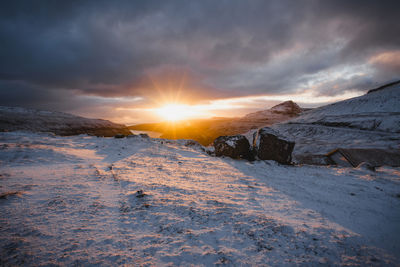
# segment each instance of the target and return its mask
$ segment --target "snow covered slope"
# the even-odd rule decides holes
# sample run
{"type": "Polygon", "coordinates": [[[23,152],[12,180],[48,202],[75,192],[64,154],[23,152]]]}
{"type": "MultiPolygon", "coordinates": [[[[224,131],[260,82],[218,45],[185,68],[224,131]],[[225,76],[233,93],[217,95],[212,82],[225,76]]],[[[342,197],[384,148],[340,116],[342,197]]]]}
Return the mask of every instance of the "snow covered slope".
{"type": "Polygon", "coordinates": [[[337,148],[375,148],[393,150],[400,150],[400,83],[398,82],[377,90],[372,91],[365,95],[318,108],[305,112],[299,116],[284,123],[272,126],[282,134],[295,140],[294,161],[298,163],[319,163],[324,164],[324,160],[310,161],[308,159],[321,157],[323,160],[323,155],[337,148]]]}
{"type": "Polygon", "coordinates": [[[281,166],[271,162],[256,161],[252,163],[245,161],[211,157],[199,150],[184,146],[186,142],[135,137],[121,139],[84,136],[60,137],[49,135],[12,132],[0,134],[0,266],[22,265],[109,266],[124,265],[185,266],[194,265],[205,266],[218,265],[241,266],[320,266],[353,265],[400,266],[400,168],[380,168],[375,172],[358,169],[335,168],[311,166],[281,166]]]}
{"type": "Polygon", "coordinates": [[[124,125],[116,124],[106,120],[96,119],[91,119],[80,117],[65,113],[45,111],[16,107],[10,107],[0,106],[0,131],[20,131],[43,132],[51,132],[60,135],[68,135],[87,134],[99,136],[113,136],[116,134],[130,134],[130,132],[124,125]]]}
{"type": "Polygon", "coordinates": [[[368,94],[311,110],[291,121],[294,123],[305,123],[330,126],[353,128],[365,130],[369,130],[400,133],[400,81],[379,90],[371,90],[368,94]]]}
{"type": "Polygon", "coordinates": [[[270,119],[277,116],[282,117],[282,115],[287,115],[286,119],[297,116],[298,115],[303,111],[297,104],[290,100],[289,100],[272,107],[271,109],[264,110],[252,113],[250,113],[246,115],[241,119],[246,120],[261,120],[270,119]]]}

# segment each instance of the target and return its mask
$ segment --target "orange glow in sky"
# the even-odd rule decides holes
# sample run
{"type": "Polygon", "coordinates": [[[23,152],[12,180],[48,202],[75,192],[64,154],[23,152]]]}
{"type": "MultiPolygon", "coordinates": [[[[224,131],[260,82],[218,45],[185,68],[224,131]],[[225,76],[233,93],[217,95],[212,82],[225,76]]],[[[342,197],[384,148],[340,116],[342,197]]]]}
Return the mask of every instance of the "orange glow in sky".
{"type": "Polygon", "coordinates": [[[201,116],[201,113],[199,112],[187,105],[174,103],[171,103],[155,109],[156,114],[167,121],[177,121],[186,119],[198,116],[201,116]]]}
{"type": "Polygon", "coordinates": [[[363,92],[347,92],[339,96],[321,96],[315,95],[309,91],[303,93],[283,95],[266,95],[239,97],[205,101],[200,104],[188,104],[183,101],[176,99],[169,101],[165,98],[159,101],[154,101],[155,107],[120,107],[115,110],[122,112],[127,112],[127,117],[120,121],[122,123],[129,123],[130,116],[144,118],[140,123],[160,121],[168,121],[172,122],[191,119],[195,119],[208,118],[216,116],[230,117],[237,116],[242,116],[249,112],[248,109],[259,110],[266,109],[272,107],[265,104],[269,101],[275,101],[275,104],[288,100],[292,100],[302,106],[305,104],[313,104],[334,102],[358,96],[363,92]]]}

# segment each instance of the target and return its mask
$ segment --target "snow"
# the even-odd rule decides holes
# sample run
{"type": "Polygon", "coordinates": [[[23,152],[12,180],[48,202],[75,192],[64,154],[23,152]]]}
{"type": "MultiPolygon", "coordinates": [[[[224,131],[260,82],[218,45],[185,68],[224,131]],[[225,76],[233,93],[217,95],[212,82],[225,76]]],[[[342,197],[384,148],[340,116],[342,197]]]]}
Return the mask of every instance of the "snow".
{"type": "Polygon", "coordinates": [[[137,137],[120,139],[91,137],[86,135],[67,137],[19,132],[0,133],[0,265],[162,265],[272,265],[276,266],[295,265],[399,265],[400,245],[400,168],[379,168],[374,172],[361,168],[357,169],[310,166],[283,166],[273,162],[236,160],[212,157],[197,148],[184,146],[185,142],[137,137]]]}
{"type": "MultiPolygon", "coordinates": [[[[374,148],[392,150],[400,150],[400,83],[392,85],[380,90],[369,93],[365,95],[318,108],[305,112],[299,116],[284,123],[275,124],[271,127],[286,137],[295,141],[295,145],[293,153],[293,158],[294,162],[300,163],[309,156],[321,156],[337,148],[374,148]]],[[[324,162],[321,157],[321,165],[324,162]]]]}
{"type": "Polygon", "coordinates": [[[273,126],[274,129],[278,131],[283,135],[295,141],[295,145],[293,153],[295,158],[300,155],[310,154],[321,155],[325,154],[337,148],[375,148],[392,150],[396,150],[400,149],[400,133],[396,133],[376,131],[361,130],[342,127],[332,127],[308,124],[289,124],[278,124],[273,126]]]}
{"type": "Polygon", "coordinates": [[[291,123],[303,123],[354,128],[365,130],[370,130],[400,133],[400,83],[384,88],[384,89],[366,94],[362,96],[346,100],[311,110],[292,120],[291,123]]]}
{"type": "Polygon", "coordinates": [[[237,141],[241,138],[238,136],[231,136],[230,138],[225,141],[225,143],[229,146],[233,148],[235,148],[237,144],[237,141]]]}

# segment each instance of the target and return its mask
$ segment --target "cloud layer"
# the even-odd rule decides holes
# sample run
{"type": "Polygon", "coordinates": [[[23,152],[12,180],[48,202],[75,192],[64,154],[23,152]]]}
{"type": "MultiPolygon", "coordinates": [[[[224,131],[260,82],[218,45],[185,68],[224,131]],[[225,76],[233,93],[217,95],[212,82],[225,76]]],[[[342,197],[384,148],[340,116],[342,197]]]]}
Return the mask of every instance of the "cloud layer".
{"type": "Polygon", "coordinates": [[[23,105],[65,110],[76,110],[85,105],[78,99],[83,96],[106,97],[142,97],[145,102],[164,96],[179,96],[187,101],[196,101],[237,96],[299,93],[309,89],[320,95],[338,95],[347,90],[367,90],[379,83],[397,79],[400,75],[398,60],[400,53],[400,5],[398,1],[238,1],[165,1],[9,1],[0,5],[0,105],[23,105]]]}

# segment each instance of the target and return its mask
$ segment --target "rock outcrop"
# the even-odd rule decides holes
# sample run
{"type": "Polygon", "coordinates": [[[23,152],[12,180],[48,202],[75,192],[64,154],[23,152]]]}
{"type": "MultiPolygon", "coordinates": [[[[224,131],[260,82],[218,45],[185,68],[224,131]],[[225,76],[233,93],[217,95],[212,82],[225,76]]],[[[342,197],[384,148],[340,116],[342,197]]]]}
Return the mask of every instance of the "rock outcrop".
{"type": "Polygon", "coordinates": [[[297,104],[290,100],[288,101],[286,101],[275,106],[270,109],[272,112],[281,114],[292,115],[294,116],[299,114],[302,112],[302,108],[300,108],[297,104]]]}
{"type": "Polygon", "coordinates": [[[215,156],[225,156],[230,157],[236,159],[244,159],[253,160],[253,154],[251,149],[250,144],[246,137],[242,135],[236,135],[232,136],[221,136],[214,140],[213,144],[215,149],[215,156]]]}
{"type": "Polygon", "coordinates": [[[282,164],[291,164],[292,156],[292,152],[294,148],[295,143],[289,140],[282,136],[277,132],[270,128],[266,127],[260,129],[254,133],[253,140],[253,148],[256,152],[257,157],[262,160],[273,160],[278,162],[282,164]]]}

